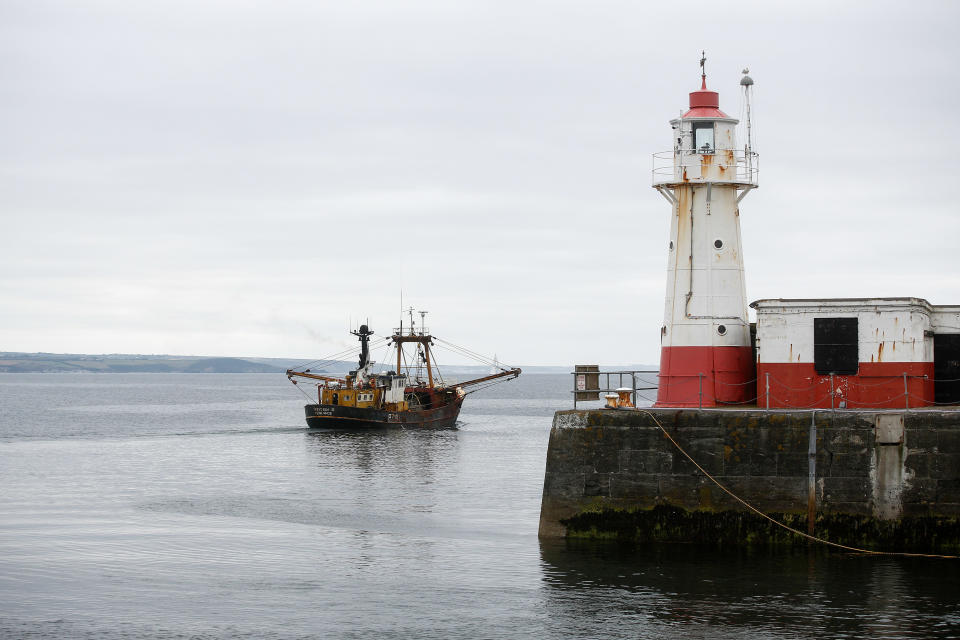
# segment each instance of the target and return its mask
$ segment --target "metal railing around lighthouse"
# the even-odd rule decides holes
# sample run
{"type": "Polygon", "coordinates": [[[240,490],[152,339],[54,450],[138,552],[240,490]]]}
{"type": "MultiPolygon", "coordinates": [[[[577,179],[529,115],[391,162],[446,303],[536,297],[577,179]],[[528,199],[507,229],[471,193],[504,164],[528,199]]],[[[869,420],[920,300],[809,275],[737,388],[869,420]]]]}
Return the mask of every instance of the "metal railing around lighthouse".
{"type": "Polygon", "coordinates": [[[675,184],[687,182],[692,183],[719,182],[758,187],[759,155],[755,152],[740,151],[729,149],[719,149],[709,154],[699,153],[692,149],[681,149],[654,153],[652,157],[652,186],[675,184]],[[730,169],[728,176],[722,179],[713,178],[684,178],[684,168],[699,165],[704,155],[712,157],[712,164],[730,169]]]}

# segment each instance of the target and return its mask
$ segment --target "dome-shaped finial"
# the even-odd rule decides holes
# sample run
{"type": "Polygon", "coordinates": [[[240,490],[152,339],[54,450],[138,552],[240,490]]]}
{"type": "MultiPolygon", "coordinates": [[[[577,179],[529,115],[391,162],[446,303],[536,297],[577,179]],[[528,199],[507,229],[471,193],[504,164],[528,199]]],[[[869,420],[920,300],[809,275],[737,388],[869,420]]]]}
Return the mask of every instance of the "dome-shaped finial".
{"type": "Polygon", "coordinates": [[[742,70],[743,76],[740,82],[741,86],[753,86],[754,82],[751,77],[747,75],[749,72],[749,68],[745,68],[742,70]]]}

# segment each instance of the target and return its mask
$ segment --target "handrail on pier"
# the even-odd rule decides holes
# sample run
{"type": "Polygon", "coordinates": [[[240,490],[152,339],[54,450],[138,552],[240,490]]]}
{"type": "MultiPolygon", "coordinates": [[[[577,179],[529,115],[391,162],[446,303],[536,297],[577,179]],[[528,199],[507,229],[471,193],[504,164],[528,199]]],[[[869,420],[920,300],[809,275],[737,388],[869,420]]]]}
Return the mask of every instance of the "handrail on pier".
{"type": "Polygon", "coordinates": [[[655,377],[660,374],[658,370],[624,370],[600,371],[597,367],[590,370],[580,370],[571,372],[574,377],[573,391],[574,409],[576,409],[578,401],[585,401],[584,395],[596,395],[595,400],[600,400],[600,394],[616,392],[618,388],[631,388],[631,402],[637,407],[638,391],[651,390],[656,390],[658,386],[642,386],[643,380],[638,380],[638,376],[645,375],[651,375],[655,377]],[[616,376],[618,381],[618,387],[611,387],[611,376],[616,376]],[[596,380],[597,388],[587,388],[589,382],[596,380]],[[600,376],[603,376],[605,385],[600,384],[600,376]]]}

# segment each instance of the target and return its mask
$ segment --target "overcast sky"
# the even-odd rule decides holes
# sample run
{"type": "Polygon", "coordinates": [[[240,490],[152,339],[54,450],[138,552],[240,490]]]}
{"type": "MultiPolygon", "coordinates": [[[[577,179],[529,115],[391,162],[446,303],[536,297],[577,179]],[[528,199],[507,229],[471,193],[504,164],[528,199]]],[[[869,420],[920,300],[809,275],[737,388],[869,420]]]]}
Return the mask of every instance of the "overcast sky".
{"type": "Polygon", "coordinates": [[[650,186],[651,153],[672,148],[670,123],[699,84],[699,51],[707,49],[708,87],[720,92],[722,110],[740,116],[739,71],[748,65],[755,81],[754,128],[761,186],[741,203],[748,300],[777,297],[920,296],[935,304],[960,304],[960,159],[959,2],[683,2],[323,2],[63,2],[0,0],[0,351],[320,357],[356,343],[345,331],[363,317],[380,336],[398,323],[400,300],[426,310],[434,334],[515,364],[656,363],[659,359],[670,207],[650,186]]]}

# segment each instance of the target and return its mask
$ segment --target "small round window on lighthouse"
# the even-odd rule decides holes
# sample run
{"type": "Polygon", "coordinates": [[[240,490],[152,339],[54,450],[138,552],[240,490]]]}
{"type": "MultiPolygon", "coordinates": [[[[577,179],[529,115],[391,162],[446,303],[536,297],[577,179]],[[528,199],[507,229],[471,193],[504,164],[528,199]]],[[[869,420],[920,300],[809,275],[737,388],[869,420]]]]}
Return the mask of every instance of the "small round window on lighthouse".
{"type": "Polygon", "coordinates": [[[725,334],[727,330],[725,326],[726,325],[718,325],[717,330],[719,335],[725,335],[725,334]]]}
{"type": "Polygon", "coordinates": [[[714,242],[714,247],[718,250],[722,249],[723,245],[723,241],[717,238],[714,242]]]}

